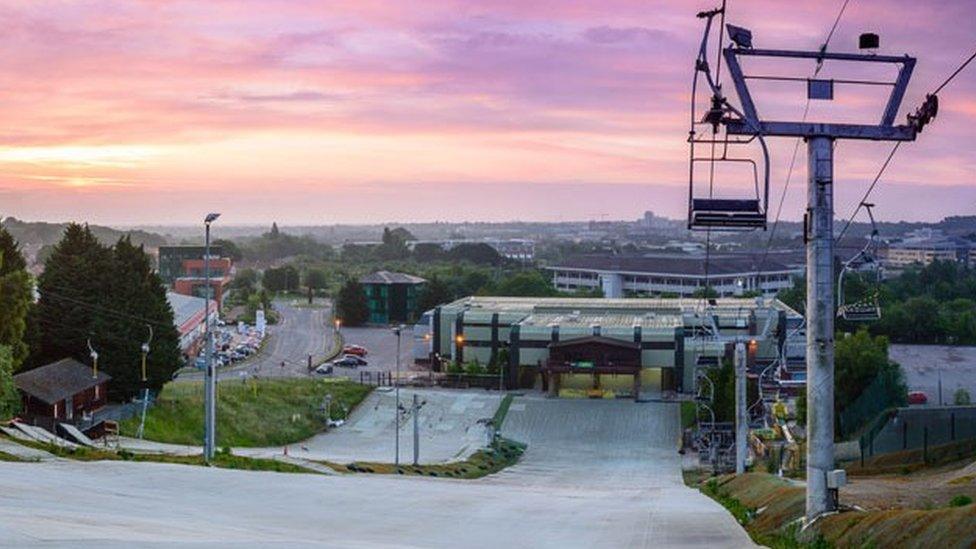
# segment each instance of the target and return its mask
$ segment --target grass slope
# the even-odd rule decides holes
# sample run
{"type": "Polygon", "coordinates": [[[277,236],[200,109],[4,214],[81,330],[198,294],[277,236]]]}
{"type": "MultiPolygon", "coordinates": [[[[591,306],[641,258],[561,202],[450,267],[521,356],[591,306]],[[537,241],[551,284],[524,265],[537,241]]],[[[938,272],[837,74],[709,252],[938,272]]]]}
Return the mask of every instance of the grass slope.
{"type": "MultiPolygon", "coordinates": [[[[344,418],[343,407],[351,411],[370,391],[369,387],[343,380],[321,379],[266,379],[244,383],[222,382],[218,388],[217,447],[259,447],[291,444],[308,438],[321,431],[325,421],[325,413],[320,410],[326,395],[332,395],[332,419],[344,418]]],[[[166,385],[154,405],[147,413],[144,436],[150,440],[177,444],[200,445],[203,435],[203,382],[174,382],[166,385]]],[[[121,425],[122,434],[133,437],[139,425],[139,417],[132,417],[121,425]]]]}
{"type": "Polygon", "coordinates": [[[748,473],[740,476],[730,475],[710,479],[701,486],[702,491],[727,507],[745,528],[756,542],[773,548],[828,547],[876,547],[959,548],[976,546],[976,506],[972,504],[942,509],[922,510],[907,509],[846,512],[825,517],[818,521],[807,531],[801,534],[795,521],[804,515],[804,487],[765,473],[748,473]]]}

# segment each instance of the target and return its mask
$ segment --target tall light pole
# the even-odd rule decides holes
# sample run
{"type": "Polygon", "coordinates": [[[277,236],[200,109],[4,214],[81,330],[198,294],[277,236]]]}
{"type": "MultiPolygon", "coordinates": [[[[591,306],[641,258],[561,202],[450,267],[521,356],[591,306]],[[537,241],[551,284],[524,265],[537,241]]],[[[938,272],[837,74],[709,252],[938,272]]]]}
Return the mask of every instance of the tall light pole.
{"type": "Polygon", "coordinates": [[[141,378],[143,385],[142,407],[140,424],[137,430],[136,436],[139,440],[143,438],[145,421],[148,403],[149,391],[147,381],[147,356],[150,351],[150,347],[153,337],[152,325],[147,324],[149,335],[148,339],[141,346],[141,378]]]}
{"type": "Polygon", "coordinates": [[[395,393],[395,466],[399,466],[399,426],[400,404],[399,382],[400,372],[400,354],[401,334],[403,326],[399,325],[392,329],[397,339],[395,364],[396,376],[394,381],[395,393]]]}
{"type": "Polygon", "coordinates": [[[209,213],[205,218],[205,246],[204,267],[205,289],[205,378],[205,411],[204,460],[209,463],[214,458],[215,450],[216,404],[216,374],[213,362],[213,335],[210,325],[210,297],[211,293],[210,280],[210,225],[221,215],[217,213],[209,213]]]}
{"type": "Polygon", "coordinates": [[[98,377],[98,363],[99,353],[93,348],[90,338],[87,341],[87,345],[89,349],[90,353],[89,355],[92,360],[92,378],[95,379],[98,377]]]}

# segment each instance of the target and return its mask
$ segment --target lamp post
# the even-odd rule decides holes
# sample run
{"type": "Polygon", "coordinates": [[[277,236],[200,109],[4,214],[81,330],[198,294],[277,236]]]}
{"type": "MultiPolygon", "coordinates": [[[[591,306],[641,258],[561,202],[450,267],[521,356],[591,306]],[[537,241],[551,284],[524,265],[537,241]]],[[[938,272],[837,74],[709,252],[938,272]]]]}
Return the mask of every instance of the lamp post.
{"type": "Polygon", "coordinates": [[[213,363],[213,335],[210,325],[210,297],[211,293],[210,280],[210,225],[221,215],[217,213],[209,213],[205,218],[205,249],[204,264],[205,298],[205,371],[205,408],[204,459],[208,463],[213,459],[215,452],[216,396],[216,374],[213,363]]]}
{"type": "Polygon", "coordinates": [[[90,353],[90,357],[92,360],[92,378],[95,379],[97,378],[98,370],[98,359],[99,355],[97,351],[93,348],[90,338],[87,341],[87,345],[89,349],[90,353]]]}
{"type": "Polygon", "coordinates": [[[153,338],[153,334],[152,325],[146,324],[149,331],[149,336],[146,342],[141,345],[141,377],[143,384],[142,407],[140,424],[135,437],[139,439],[143,439],[145,421],[148,403],[149,392],[147,383],[147,356],[150,349],[150,344],[153,338]]]}
{"type": "Polygon", "coordinates": [[[400,373],[400,355],[401,335],[403,326],[400,325],[393,328],[393,331],[397,338],[395,366],[396,376],[394,381],[395,393],[395,466],[399,466],[399,425],[400,403],[399,381],[400,373]]]}

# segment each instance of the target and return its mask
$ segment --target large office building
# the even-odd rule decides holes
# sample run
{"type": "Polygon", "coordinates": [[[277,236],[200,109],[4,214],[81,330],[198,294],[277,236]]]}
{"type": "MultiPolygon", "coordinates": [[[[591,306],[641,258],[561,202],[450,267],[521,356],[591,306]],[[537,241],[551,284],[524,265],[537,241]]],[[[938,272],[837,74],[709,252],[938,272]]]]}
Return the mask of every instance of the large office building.
{"type": "Polygon", "coordinates": [[[694,391],[696,368],[713,366],[731,355],[734,340],[746,343],[749,363],[756,369],[772,363],[782,352],[803,355],[802,317],[778,300],[766,298],[727,298],[710,300],[679,298],[656,298],[634,299],[469,297],[426,311],[414,330],[416,358],[439,365],[448,362],[498,365],[500,381],[508,387],[537,388],[553,391],[572,386],[584,390],[604,389],[634,395],[643,390],[662,390],[688,393],[694,391]]]}
{"type": "MultiPolygon", "coordinates": [[[[205,268],[206,248],[202,246],[161,246],[159,250],[158,273],[163,282],[176,293],[189,296],[207,297],[206,287],[207,283],[205,268]]],[[[211,245],[209,261],[211,296],[220,306],[225,288],[231,281],[232,262],[230,258],[222,257],[222,247],[211,245]]]]}
{"type": "Polygon", "coordinates": [[[798,254],[771,253],[765,257],[760,254],[722,254],[714,253],[707,258],[703,255],[678,254],[630,255],[586,255],[576,257],[546,268],[552,273],[552,284],[560,291],[586,291],[601,290],[606,298],[669,296],[689,297],[710,286],[719,296],[728,297],[758,293],[770,297],[782,290],[793,287],[793,278],[804,274],[803,258],[798,254]]]}
{"type": "Polygon", "coordinates": [[[903,240],[890,243],[884,253],[884,265],[893,270],[899,270],[912,265],[928,265],[936,261],[972,263],[971,257],[976,247],[972,242],[957,237],[947,236],[941,231],[927,228],[910,232],[903,240]]]}
{"type": "Polygon", "coordinates": [[[358,279],[366,295],[369,314],[368,323],[382,325],[398,323],[413,322],[419,315],[418,307],[420,292],[427,280],[408,274],[385,271],[378,271],[358,279]]]}
{"type": "Polygon", "coordinates": [[[407,241],[406,246],[412,250],[424,245],[433,245],[447,251],[464,244],[484,244],[489,246],[501,256],[508,259],[519,261],[533,261],[535,256],[535,243],[532,239],[511,238],[507,239],[493,238],[484,238],[482,239],[450,239],[428,240],[415,240],[407,241]]]}

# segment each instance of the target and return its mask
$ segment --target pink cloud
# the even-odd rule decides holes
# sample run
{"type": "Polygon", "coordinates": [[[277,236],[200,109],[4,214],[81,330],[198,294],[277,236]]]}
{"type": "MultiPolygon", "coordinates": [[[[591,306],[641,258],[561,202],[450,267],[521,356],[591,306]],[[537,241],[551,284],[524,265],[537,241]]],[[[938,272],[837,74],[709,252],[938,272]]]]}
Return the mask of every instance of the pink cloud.
{"type": "MultiPolygon", "coordinates": [[[[55,189],[70,195],[82,188],[51,181],[90,181],[84,192],[125,198],[134,192],[114,182],[123,181],[144,190],[194,188],[203,180],[218,189],[262,188],[237,166],[263,160],[261,173],[274,173],[276,162],[291,161],[278,171],[290,174],[275,185],[284,192],[316,181],[350,190],[373,181],[391,185],[447,184],[448,179],[475,187],[502,183],[540,185],[567,177],[538,172],[570,164],[579,171],[572,181],[594,185],[630,184],[636,196],[655,188],[682,185],[689,85],[700,22],[693,13],[714,3],[623,0],[472,1],[468,0],[299,2],[217,1],[111,1],[89,4],[41,1],[1,7],[0,70],[13,77],[0,82],[0,148],[90,146],[159,148],[167,157],[123,167],[80,167],[69,162],[0,163],[0,184],[10,197],[55,189]],[[402,156],[432,154],[390,144],[398,140],[437,143],[441,159],[427,172],[396,167],[420,163],[402,156]],[[305,140],[332,144],[301,160],[301,178],[286,150],[305,140]],[[237,142],[268,146],[273,150],[234,149],[237,142]],[[436,174],[435,180],[419,181],[423,173],[436,174]]],[[[976,20],[976,5],[962,0],[939,2],[939,8],[920,13],[916,2],[899,0],[882,4],[851,3],[831,43],[832,49],[851,50],[860,31],[879,31],[885,52],[916,54],[921,60],[900,117],[971,51],[971,29],[959,22],[976,20]]],[[[943,94],[943,114],[915,143],[902,148],[905,159],[889,177],[906,185],[964,185],[973,183],[972,127],[976,119],[976,69],[961,75],[943,94]]],[[[817,49],[842,2],[836,0],[785,4],[742,0],[730,4],[729,20],[751,28],[760,46],[817,49]]],[[[839,173],[852,173],[851,185],[863,185],[886,150],[883,145],[844,145],[839,152],[839,173]]],[[[793,143],[774,144],[774,196],[781,189],[793,143]]],[[[865,98],[843,96],[833,106],[846,116],[873,114],[875,106],[865,98]]],[[[772,94],[762,110],[774,113],[793,111],[803,98],[785,91],[772,94]]],[[[399,201],[405,216],[418,206],[409,196],[399,201]]],[[[145,216],[159,216],[161,210],[142,200],[145,216]]],[[[657,209],[681,213],[681,203],[657,209]]]]}

